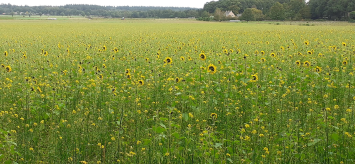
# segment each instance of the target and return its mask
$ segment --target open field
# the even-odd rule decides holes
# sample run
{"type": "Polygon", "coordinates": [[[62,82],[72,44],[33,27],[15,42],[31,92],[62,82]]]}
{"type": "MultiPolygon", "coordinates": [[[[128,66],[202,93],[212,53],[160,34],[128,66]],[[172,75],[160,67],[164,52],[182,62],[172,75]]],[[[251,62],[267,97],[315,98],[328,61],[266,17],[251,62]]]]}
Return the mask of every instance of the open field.
{"type": "Polygon", "coordinates": [[[355,163],[355,122],[354,118],[355,102],[355,40],[354,24],[345,23],[309,26],[292,25],[274,22],[233,23],[200,22],[188,20],[120,20],[116,19],[98,20],[4,20],[0,21],[0,161],[15,161],[19,163],[252,163],[355,163]]]}

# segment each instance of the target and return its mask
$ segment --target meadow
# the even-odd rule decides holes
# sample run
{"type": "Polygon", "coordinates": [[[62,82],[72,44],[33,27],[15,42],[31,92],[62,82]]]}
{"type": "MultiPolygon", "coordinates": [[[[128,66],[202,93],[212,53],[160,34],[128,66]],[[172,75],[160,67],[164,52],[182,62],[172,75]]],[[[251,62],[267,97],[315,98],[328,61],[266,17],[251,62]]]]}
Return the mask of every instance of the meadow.
{"type": "Polygon", "coordinates": [[[355,40],[354,25],[337,23],[309,26],[268,23],[235,23],[201,22],[186,20],[122,20],[109,19],[105,20],[0,20],[0,162],[9,163],[355,163],[355,130],[354,126],[355,94],[355,40]]]}

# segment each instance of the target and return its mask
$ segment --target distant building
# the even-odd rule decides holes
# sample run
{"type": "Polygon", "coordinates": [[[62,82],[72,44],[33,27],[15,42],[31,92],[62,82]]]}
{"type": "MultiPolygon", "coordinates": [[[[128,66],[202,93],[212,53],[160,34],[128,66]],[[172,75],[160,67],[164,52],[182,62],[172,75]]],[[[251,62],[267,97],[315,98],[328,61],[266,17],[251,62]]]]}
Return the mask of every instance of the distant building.
{"type": "Polygon", "coordinates": [[[231,11],[226,11],[225,14],[226,17],[235,17],[235,14],[231,11]]]}
{"type": "Polygon", "coordinates": [[[241,14],[237,14],[236,17],[241,17],[243,15],[241,14]]]}

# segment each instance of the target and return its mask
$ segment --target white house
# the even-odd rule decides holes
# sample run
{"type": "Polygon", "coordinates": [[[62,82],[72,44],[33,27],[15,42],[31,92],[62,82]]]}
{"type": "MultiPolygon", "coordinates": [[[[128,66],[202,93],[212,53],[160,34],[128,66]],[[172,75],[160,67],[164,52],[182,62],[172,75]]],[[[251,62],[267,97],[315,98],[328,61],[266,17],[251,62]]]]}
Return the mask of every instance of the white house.
{"type": "Polygon", "coordinates": [[[235,17],[235,14],[231,11],[226,11],[225,14],[226,17],[235,17]]]}

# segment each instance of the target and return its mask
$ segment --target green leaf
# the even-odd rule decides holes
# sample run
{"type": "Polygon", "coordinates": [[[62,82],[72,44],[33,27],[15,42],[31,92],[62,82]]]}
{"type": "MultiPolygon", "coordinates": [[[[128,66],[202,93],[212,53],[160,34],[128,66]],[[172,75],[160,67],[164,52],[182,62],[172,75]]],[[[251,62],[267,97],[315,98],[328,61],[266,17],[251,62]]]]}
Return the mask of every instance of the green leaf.
{"type": "Polygon", "coordinates": [[[331,133],[331,138],[336,141],[340,140],[339,139],[339,135],[337,133],[333,133],[332,135],[331,133]]]}
{"type": "Polygon", "coordinates": [[[177,139],[181,138],[180,137],[179,133],[176,132],[171,135],[173,136],[177,139]]]}
{"type": "Polygon", "coordinates": [[[227,158],[227,159],[230,163],[234,163],[233,162],[231,158],[227,158]]]}
{"type": "Polygon", "coordinates": [[[308,146],[312,146],[321,141],[321,139],[314,139],[313,142],[308,143],[308,146]]]}
{"type": "Polygon", "coordinates": [[[166,129],[166,127],[163,123],[159,123],[162,127],[166,129]]]}
{"type": "Polygon", "coordinates": [[[151,142],[152,141],[148,139],[144,139],[143,142],[144,145],[149,145],[151,142]]]}
{"type": "Polygon", "coordinates": [[[162,117],[158,119],[162,120],[160,121],[165,121],[169,119],[167,118],[162,117]]]}
{"type": "Polygon", "coordinates": [[[155,127],[155,125],[152,129],[157,133],[159,133],[159,134],[164,132],[167,130],[161,127],[155,127]]]}
{"type": "Polygon", "coordinates": [[[216,148],[220,148],[223,144],[224,143],[215,143],[214,147],[216,148]]]}
{"type": "Polygon", "coordinates": [[[183,113],[183,119],[186,121],[188,121],[189,117],[190,116],[186,113],[183,113]]]}

